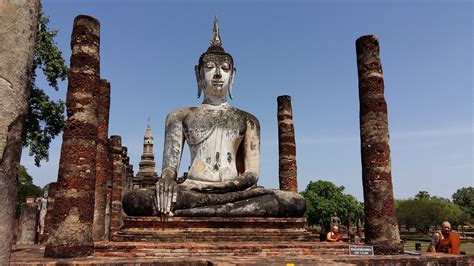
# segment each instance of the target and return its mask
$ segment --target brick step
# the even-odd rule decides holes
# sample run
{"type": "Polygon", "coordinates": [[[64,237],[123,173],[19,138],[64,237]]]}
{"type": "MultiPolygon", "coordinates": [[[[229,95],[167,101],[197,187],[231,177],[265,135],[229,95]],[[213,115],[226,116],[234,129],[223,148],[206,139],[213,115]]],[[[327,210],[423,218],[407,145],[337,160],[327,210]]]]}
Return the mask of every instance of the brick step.
{"type": "MultiPolygon", "coordinates": [[[[200,241],[204,240],[208,242],[226,242],[230,241],[241,242],[254,241],[258,242],[262,241],[266,241],[269,239],[265,237],[251,237],[241,236],[243,237],[236,236],[230,237],[208,236],[199,236],[193,237],[185,236],[181,237],[171,236],[143,236],[141,237],[133,235],[116,235],[112,237],[112,241],[126,242],[132,241],[155,242],[193,242],[200,241]]],[[[271,237],[275,241],[314,241],[318,239],[314,237],[296,236],[282,236],[280,237],[271,237]]]]}
{"type": "Polygon", "coordinates": [[[158,257],[169,258],[173,257],[206,256],[263,256],[313,255],[332,254],[348,254],[348,244],[340,243],[331,243],[311,242],[298,243],[284,242],[273,242],[269,243],[253,242],[240,243],[230,242],[224,242],[219,244],[190,242],[186,243],[156,243],[134,242],[96,242],[94,256],[119,257],[158,257]]]}
{"type": "Polygon", "coordinates": [[[203,240],[211,242],[226,242],[237,241],[241,242],[250,241],[255,241],[264,242],[271,238],[274,241],[315,241],[319,239],[319,236],[310,233],[306,231],[280,231],[276,230],[272,232],[253,231],[243,232],[238,230],[234,231],[217,231],[189,232],[183,232],[179,233],[175,232],[146,230],[148,231],[137,230],[137,231],[127,229],[117,233],[112,236],[112,241],[119,241],[123,242],[130,241],[164,242],[198,242],[203,240]]]}

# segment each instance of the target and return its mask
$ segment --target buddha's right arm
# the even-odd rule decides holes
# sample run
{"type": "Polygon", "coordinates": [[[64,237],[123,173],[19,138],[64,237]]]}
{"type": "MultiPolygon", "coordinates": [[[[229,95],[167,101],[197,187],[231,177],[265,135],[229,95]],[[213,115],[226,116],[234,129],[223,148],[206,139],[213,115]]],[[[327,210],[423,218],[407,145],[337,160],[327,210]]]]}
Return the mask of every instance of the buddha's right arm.
{"type": "Polygon", "coordinates": [[[174,180],[176,180],[182,153],[184,141],[183,122],[183,110],[179,110],[168,114],[166,121],[164,144],[163,156],[162,171],[162,178],[171,178],[174,180]]]}

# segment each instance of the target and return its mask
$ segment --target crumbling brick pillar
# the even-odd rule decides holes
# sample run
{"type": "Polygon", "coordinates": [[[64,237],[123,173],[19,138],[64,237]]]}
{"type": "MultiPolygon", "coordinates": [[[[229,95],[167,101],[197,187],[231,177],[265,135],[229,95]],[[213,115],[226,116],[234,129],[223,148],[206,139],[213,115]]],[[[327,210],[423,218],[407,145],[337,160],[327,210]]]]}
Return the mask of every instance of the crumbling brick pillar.
{"type": "Polygon", "coordinates": [[[38,205],[34,197],[28,197],[25,203],[22,204],[21,209],[21,213],[19,227],[19,231],[16,244],[36,244],[36,236],[39,214],[38,205]]]}
{"type": "Polygon", "coordinates": [[[53,182],[49,183],[48,193],[47,206],[47,210],[45,220],[45,226],[44,231],[42,236],[41,234],[41,239],[38,241],[41,243],[46,242],[49,237],[52,231],[53,217],[53,215],[54,199],[56,191],[57,184],[56,182],[53,182]]]}
{"type": "Polygon", "coordinates": [[[92,255],[93,249],[92,227],[94,211],[97,129],[98,124],[97,117],[97,93],[100,85],[99,52],[99,34],[100,26],[97,20],[88,16],[80,15],[75,18],[73,27],[71,43],[72,53],[70,65],[68,89],[66,103],[68,117],[64,129],[59,168],[57,187],[53,212],[53,221],[55,228],[47,242],[44,255],[48,257],[76,257],[92,255]]]}
{"type": "Polygon", "coordinates": [[[400,243],[400,239],[394,204],[391,170],[387,106],[384,96],[384,85],[382,68],[379,53],[379,43],[376,37],[372,35],[359,37],[356,42],[357,59],[359,82],[360,116],[360,130],[363,188],[364,194],[365,224],[365,240],[366,244],[372,245],[376,254],[397,254],[403,251],[400,243]]]}
{"type": "Polygon", "coordinates": [[[122,219],[122,189],[124,181],[123,171],[122,154],[122,148],[121,137],[115,135],[110,137],[110,144],[112,155],[113,170],[112,175],[112,192],[111,197],[110,220],[110,230],[109,232],[110,236],[114,233],[119,231],[121,225],[122,219]]]}
{"type": "Polygon", "coordinates": [[[296,148],[294,130],[291,100],[291,96],[285,95],[277,97],[278,107],[277,115],[278,121],[279,151],[279,178],[280,190],[297,192],[297,176],[296,153],[296,148]]]}
{"type": "Polygon", "coordinates": [[[96,166],[96,175],[95,198],[94,212],[93,233],[93,239],[97,241],[105,239],[105,214],[107,194],[106,187],[106,182],[110,173],[109,169],[108,136],[109,113],[110,107],[110,83],[106,80],[101,80],[100,85],[100,89],[98,105],[98,136],[97,143],[96,166]]]}

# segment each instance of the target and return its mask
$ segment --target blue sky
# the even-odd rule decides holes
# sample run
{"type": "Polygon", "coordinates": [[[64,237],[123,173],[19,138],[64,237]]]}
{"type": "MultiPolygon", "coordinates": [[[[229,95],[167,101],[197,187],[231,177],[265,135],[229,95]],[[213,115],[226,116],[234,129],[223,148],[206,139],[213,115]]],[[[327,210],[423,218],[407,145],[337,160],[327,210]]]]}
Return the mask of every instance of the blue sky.
{"type": "MultiPolygon", "coordinates": [[[[158,173],[161,169],[165,114],[175,109],[200,104],[193,69],[200,55],[209,46],[214,12],[218,13],[223,47],[233,55],[237,71],[231,105],[257,115],[261,125],[261,177],[259,183],[270,188],[278,188],[278,154],[276,110],[276,96],[287,94],[292,96],[297,149],[299,191],[304,189],[309,181],[321,179],[345,186],[347,192],[362,200],[362,188],[359,131],[359,108],[355,40],[362,35],[373,34],[379,36],[385,84],[385,96],[388,104],[393,183],[395,199],[412,197],[422,189],[431,194],[449,198],[460,187],[474,185],[473,168],[473,4],[469,1],[336,1],[151,1],[43,1],[43,10],[51,18],[50,27],[59,30],[57,42],[68,64],[70,56],[70,36],[74,17],[80,14],[93,16],[101,21],[101,77],[110,80],[112,90],[109,132],[121,136],[137,173],[147,119],[151,117],[158,173]]],[[[22,161],[39,186],[56,180],[62,135],[52,144],[49,161],[37,169],[26,149],[23,153],[22,161]]],[[[67,83],[63,82],[58,93],[48,89],[53,98],[65,98],[67,83]]],[[[186,149],[182,164],[182,172],[190,163],[186,149]]]]}

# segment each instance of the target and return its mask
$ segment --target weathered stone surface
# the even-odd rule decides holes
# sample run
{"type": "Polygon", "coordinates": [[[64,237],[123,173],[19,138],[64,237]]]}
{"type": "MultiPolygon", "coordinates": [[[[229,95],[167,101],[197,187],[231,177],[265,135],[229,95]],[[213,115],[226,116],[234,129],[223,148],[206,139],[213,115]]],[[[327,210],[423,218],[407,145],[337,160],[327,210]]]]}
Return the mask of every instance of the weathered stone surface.
{"type": "Polygon", "coordinates": [[[96,162],[96,148],[98,132],[97,102],[100,84],[99,53],[99,34],[100,26],[97,20],[88,16],[80,15],[75,18],[71,40],[72,52],[66,105],[68,118],[65,125],[61,150],[57,187],[53,212],[54,229],[46,244],[45,257],[66,257],[89,256],[93,251],[92,227],[94,212],[94,205],[96,162]]]}
{"type": "MultiPolygon", "coordinates": [[[[303,197],[298,194],[290,192],[260,188],[253,188],[244,191],[228,192],[223,194],[213,193],[207,193],[185,190],[178,190],[178,198],[183,199],[176,203],[174,216],[204,216],[211,217],[215,216],[252,217],[301,217],[304,213],[306,205],[303,197]]],[[[123,204],[124,212],[131,216],[145,216],[159,213],[156,207],[156,203],[155,199],[156,195],[154,188],[133,190],[124,197],[123,204]]]]}
{"type": "Polygon", "coordinates": [[[396,254],[403,252],[400,239],[394,204],[392,183],[388,125],[387,106],[384,97],[384,89],[383,74],[379,54],[379,43],[376,37],[372,35],[359,37],[356,44],[359,84],[360,114],[361,149],[365,218],[365,240],[367,244],[373,245],[376,253],[381,254],[396,254]]]}
{"type": "MultiPolygon", "coordinates": [[[[165,139],[161,179],[156,184],[156,214],[190,216],[196,215],[203,216],[290,216],[303,214],[305,206],[301,196],[294,192],[287,192],[266,190],[266,194],[249,197],[249,191],[256,188],[260,172],[260,127],[258,119],[251,114],[233,107],[227,101],[227,96],[231,97],[231,91],[235,71],[232,56],[223,49],[218,29],[217,19],[215,19],[211,46],[201,56],[195,68],[199,96],[204,90],[204,100],[199,106],[179,109],[168,114],[166,121],[165,139]],[[177,179],[184,143],[187,143],[191,154],[191,163],[185,179],[177,179]],[[291,210],[290,204],[294,204],[295,209],[291,210]],[[196,202],[203,203],[197,207],[196,202]]],[[[149,199],[138,198],[146,195],[140,192],[130,197],[130,204],[125,209],[142,202],[153,202],[149,199]]],[[[294,156],[295,146],[283,145],[287,154],[294,156]]],[[[285,167],[286,172],[296,173],[296,164],[285,167]]],[[[296,191],[296,175],[293,179],[291,191],[296,191]]]]}
{"type": "Polygon", "coordinates": [[[27,202],[22,204],[19,228],[19,231],[17,239],[17,244],[36,244],[36,231],[38,223],[38,218],[39,214],[38,205],[33,198],[31,202],[27,202]]]}
{"type": "Polygon", "coordinates": [[[123,172],[122,153],[122,144],[120,136],[113,135],[110,138],[111,160],[113,165],[112,178],[112,182],[110,212],[110,227],[109,234],[119,231],[121,225],[122,217],[122,191],[124,180],[123,172]]]}
{"type": "Polygon", "coordinates": [[[277,97],[278,106],[278,110],[277,114],[278,122],[279,150],[279,178],[280,190],[297,192],[297,174],[296,151],[296,147],[294,131],[293,119],[291,101],[291,97],[287,95],[277,97]]]}
{"type": "Polygon", "coordinates": [[[0,1],[0,129],[0,235],[2,239],[0,243],[0,264],[5,266],[9,263],[13,233],[15,202],[17,191],[17,177],[21,154],[21,134],[24,120],[27,114],[27,101],[31,79],[32,62],[37,30],[40,0],[35,0],[29,1],[0,1]]]}
{"type": "Polygon", "coordinates": [[[100,89],[98,105],[98,130],[96,152],[96,177],[95,194],[94,215],[93,230],[92,234],[95,241],[101,240],[105,240],[105,213],[107,196],[106,185],[107,180],[111,174],[110,167],[110,160],[108,150],[109,147],[108,138],[109,112],[110,108],[110,83],[106,80],[102,79],[100,82],[100,89]]]}

